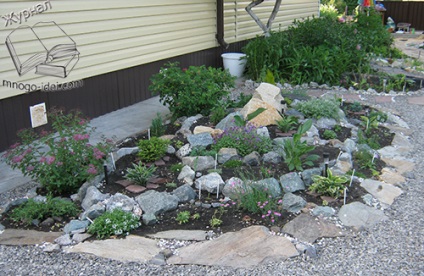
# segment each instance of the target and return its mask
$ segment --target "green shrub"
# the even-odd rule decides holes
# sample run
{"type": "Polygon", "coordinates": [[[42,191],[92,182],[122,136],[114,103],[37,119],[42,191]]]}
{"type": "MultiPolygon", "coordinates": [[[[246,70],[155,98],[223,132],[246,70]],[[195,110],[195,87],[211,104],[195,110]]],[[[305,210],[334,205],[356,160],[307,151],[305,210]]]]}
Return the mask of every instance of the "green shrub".
{"type": "Polygon", "coordinates": [[[153,93],[159,93],[161,103],[168,106],[174,119],[183,116],[192,116],[201,113],[208,116],[212,108],[216,105],[217,101],[229,94],[229,89],[234,87],[234,77],[231,76],[228,71],[202,66],[191,66],[187,69],[182,69],[178,67],[178,63],[167,63],[165,67],[161,68],[160,72],[152,76],[149,88],[153,93]]]}
{"type": "Polygon", "coordinates": [[[272,147],[272,141],[269,137],[265,137],[257,134],[257,127],[251,124],[246,124],[248,125],[242,127],[238,126],[230,128],[226,130],[220,135],[215,138],[215,143],[211,148],[217,152],[222,148],[233,148],[237,149],[238,155],[245,156],[254,151],[256,151],[261,154],[268,152],[272,147]]]}
{"type": "Polygon", "coordinates": [[[120,209],[114,209],[114,210],[106,212],[94,220],[94,222],[90,225],[88,229],[88,233],[93,234],[99,239],[103,239],[108,238],[113,235],[117,236],[124,235],[128,235],[130,231],[137,228],[141,225],[139,217],[132,213],[124,211],[120,209]]]}
{"type": "Polygon", "coordinates": [[[301,142],[301,136],[312,127],[312,120],[309,119],[302,125],[298,128],[297,133],[294,134],[292,138],[284,141],[284,161],[288,166],[290,171],[296,170],[301,171],[303,170],[303,165],[307,165],[312,166],[314,160],[318,159],[318,155],[309,155],[307,154],[316,148],[308,145],[306,141],[301,142]]]}
{"type": "Polygon", "coordinates": [[[326,129],[323,134],[323,138],[327,140],[334,139],[338,138],[337,137],[337,133],[336,135],[335,131],[327,129],[326,129]]]}
{"type": "Polygon", "coordinates": [[[293,116],[285,116],[287,117],[282,116],[282,117],[280,120],[276,121],[277,125],[277,128],[284,133],[286,133],[297,128],[298,124],[299,124],[298,119],[297,117],[293,116]]]}
{"type": "Polygon", "coordinates": [[[147,182],[153,175],[156,170],[156,168],[153,164],[149,167],[144,165],[140,162],[139,164],[134,164],[133,162],[133,168],[128,168],[127,171],[126,175],[123,177],[125,178],[132,181],[140,185],[145,185],[147,182]]]}
{"type": "Polygon", "coordinates": [[[166,130],[166,126],[163,123],[162,116],[161,118],[160,113],[157,113],[157,116],[153,119],[152,120],[150,128],[150,132],[151,136],[155,136],[158,137],[163,136],[166,130]]]}
{"type": "Polygon", "coordinates": [[[183,224],[188,223],[191,215],[189,211],[182,211],[178,213],[176,218],[175,219],[179,224],[183,224]]]}
{"type": "Polygon", "coordinates": [[[170,169],[171,171],[172,172],[177,173],[181,172],[182,168],[183,170],[184,165],[180,163],[178,163],[171,165],[170,169]]]}
{"type": "Polygon", "coordinates": [[[32,221],[36,219],[40,221],[44,220],[50,217],[60,217],[64,216],[68,217],[72,217],[76,216],[79,212],[79,210],[75,204],[71,201],[59,198],[55,198],[47,197],[46,202],[41,202],[30,199],[25,203],[19,206],[12,211],[10,215],[10,219],[16,222],[20,222],[26,225],[30,225],[32,221]]]}
{"type": "Polygon", "coordinates": [[[321,4],[320,7],[320,15],[321,17],[325,17],[329,18],[333,20],[337,20],[339,13],[337,9],[334,5],[328,4],[321,4]]]}
{"type": "Polygon", "coordinates": [[[316,192],[323,195],[327,195],[331,197],[337,198],[343,194],[345,188],[346,188],[345,184],[349,181],[349,177],[343,175],[341,176],[333,175],[329,168],[327,171],[327,177],[316,175],[312,176],[313,184],[309,188],[310,191],[316,192]]]}
{"type": "Polygon", "coordinates": [[[93,129],[88,126],[88,120],[84,119],[80,112],[75,112],[64,115],[62,110],[55,110],[48,114],[52,126],[53,132],[41,131],[39,135],[32,129],[23,130],[18,133],[21,142],[11,146],[4,156],[6,162],[13,168],[18,168],[25,175],[34,178],[52,195],[67,196],[76,193],[81,185],[87,180],[92,178],[98,174],[103,168],[104,159],[110,150],[111,146],[111,141],[106,139],[94,145],[89,144],[89,139],[93,129]]]}
{"type": "Polygon", "coordinates": [[[349,110],[353,112],[358,112],[362,111],[363,107],[362,109],[362,106],[360,102],[354,101],[356,102],[351,103],[353,104],[348,105],[348,110],[349,110]]]}
{"type": "Polygon", "coordinates": [[[169,140],[161,139],[157,137],[151,137],[151,139],[149,140],[140,140],[138,144],[138,146],[140,150],[138,154],[138,156],[142,162],[152,162],[157,160],[161,158],[166,154],[167,148],[169,144],[169,140]]]}
{"type": "Polygon", "coordinates": [[[373,154],[372,154],[368,151],[364,149],[361,150],[357,151],[356,151],[353,156],[354,156],[354,159],[358,164],[361,169],[376,169],[376,166],[374,162],[373,161],[373,154]]]}
{"type": "Polygon", "coordinates": [[[239,160],[229,160],[224,163],[221,165],[225,168],[237,168],[243,166],[243,161],[239,160]]]}
{"type": "Polygon", "coordinates": [[[215,156],[217,153],[217,151],[212,149],[213,150],[207,150],[206,147],[199,146],[197,147],[193,147],[190,153],[190,156],[211,156],[215,158],[215,156]]]}
{"type": "Polygon", "coordinates": [[[227,114],[226,108],[227,107],[223,105],[219,105],[217,106],[216,106],[211,110],[210,119],[212,123],[216,125],[217,124],[223,119],[224,119],[227,114]]]}
{"type": "Polygon", "coordinates": [[[339,118],[339,107],[338,103],[334,100],[326,99],[314,99],[312,100],[300,102],[296,105],[296,109],[301,112],[307,117],[316,119],[323,118],[332,118],[338,120],[339,118]]]}

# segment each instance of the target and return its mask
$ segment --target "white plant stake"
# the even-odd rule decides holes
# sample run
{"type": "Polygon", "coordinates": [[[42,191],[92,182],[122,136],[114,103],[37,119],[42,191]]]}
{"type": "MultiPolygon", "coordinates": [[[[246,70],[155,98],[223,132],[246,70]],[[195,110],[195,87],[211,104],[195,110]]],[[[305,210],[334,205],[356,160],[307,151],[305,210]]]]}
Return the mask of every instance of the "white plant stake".
{"type": "Polygon", "coordinates": [[[114,172],[116,169],[116,167],[114,158],[113,153],[110,153],[111,158],[113,167],[114,172]]]}
{"type": "Polygon", "coordinates": [[[345,188],[344,191],[344,204],[343,205],[347,204],[346,203],[347,192],[347,188],[345,188]]]}
{"type": "Polygon", "coordinates": [[[218,182],[217,189],[217,200],[219,197],[219,189],[220,185],[218,182]]]}
{"type": "Polygon", "coordinates": [[[215,171],[217,168],[217,154],[215,154],[215,171]]]}
{"type": "Polygon", "coordinates": [[[148,140],[150,140],[150,127],[148,130],[148,140]]]}
{"type": "Polygon", "coordinates": [[[350,188],[353,181],[353,178],[355,173],[355,169],[353,169],[353,170],[350,181],[349,186],[350,188]]]}
{"type": "Polygon", "coordinates": [[[341,150],[339,153],[336,161],[338,161],[343,152],[341,150]]]}

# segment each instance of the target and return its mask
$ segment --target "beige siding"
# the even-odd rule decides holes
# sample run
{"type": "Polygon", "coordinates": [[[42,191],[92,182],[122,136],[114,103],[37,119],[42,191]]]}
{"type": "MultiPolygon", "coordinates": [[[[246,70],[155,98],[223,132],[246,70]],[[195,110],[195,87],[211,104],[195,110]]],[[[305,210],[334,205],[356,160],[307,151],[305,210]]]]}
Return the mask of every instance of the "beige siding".
{"type": "MultiPolygon", "coordinates": [[[[34,14],[25,22],[5,26],[6,21],[0,18],[0,99],[25,93],[25,91],[10,88],[3,86],[3,80],[25,84],[58,83],[74,81],[130,67],[218,46],[215,38],[216,30],[216,0],[158,0],[154,1],[140,0],[51,0],[51,9],[39,14],[34,14]],[[80,58],[74,69],[67,78],[62,78],[38,75],[31,71],[19,77],[5,44],[6,37],[16,28],[23,25],[31,26],[42,21],[55,21],[76,43],[80,58]]],[[[225,1],[225,39],[231,43],[251,38],[262,33],[259,28],[243,9],[250,1],[225,1]]],[[[280,12],[274,23],[274,29],[284,28],[295,19],[318,13],[318,1],[302,0],[283,1],[280,12]]],[[[8,1],[0,0],[0,9],[2,17],[15,11],[15,14],[46,1],[8,1]]],[[[17,42],[25,55],[35,54],[34,38],[22,37],[17,42]]],[[[266,20],[273,7],[273,1],[266,1],[254,10],[266,20]]],[[[42,35],[47,37],[48,44],[58,41],[57,37],[50,36],[49,32],[41,31],[42,35]]]]}

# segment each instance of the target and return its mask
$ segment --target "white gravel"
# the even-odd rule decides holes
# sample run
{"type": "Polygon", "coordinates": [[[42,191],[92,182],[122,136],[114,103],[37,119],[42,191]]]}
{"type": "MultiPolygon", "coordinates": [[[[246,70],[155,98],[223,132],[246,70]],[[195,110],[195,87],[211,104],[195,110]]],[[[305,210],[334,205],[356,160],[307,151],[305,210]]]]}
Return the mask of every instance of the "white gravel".
{"type": "MultiPolygon", "coordinates": [[[[410,157],[415,159],[416,167],[413,173],[413,179],[408,179],[404,187],[404,192],[389,209],[385,210],[389,220],[380,224],[369,230],[353,234],[347,237],[320,240],[317,245],[318,251],[318,259],[306,259],[301,256],[277,263],[270,263],[257,267],[252,270],[197,266],[159,266],[134,263],[123,263],[88,255],[57,253],[44,253],[40,247],[30,246],[17,247],[13,246],[0,246],[0,275],[424,275],[424,194],[423,190],[424,170],[424,133],[421,129],[424,121],[424,106],[407,104],[407,96],[396,97],[396,102],[381,105],[388,108],[395,109],[414,131],[411,138],[415,148],[410,157]]],[[[17,193],[24,193],[22,189],[0,195],[0,204],[17,193]]],[[[373,97],[368,95],[368,103],[372,102],[373,97]]]]}

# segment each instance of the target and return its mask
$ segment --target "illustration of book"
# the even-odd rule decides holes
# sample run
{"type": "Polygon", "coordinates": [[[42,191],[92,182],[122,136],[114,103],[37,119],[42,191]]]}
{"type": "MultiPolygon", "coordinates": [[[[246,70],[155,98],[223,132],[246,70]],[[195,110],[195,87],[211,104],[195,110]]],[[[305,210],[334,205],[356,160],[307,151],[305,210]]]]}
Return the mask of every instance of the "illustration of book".
{"type": "Polygon", "coordinates": [[[40,22],[31,27],[29,26],[21,26],[17,28],[8,35],[6,39],[6,45],[18,73],[21,76],[34,69],[36,74],[60,77],[64,78],[68,76],[79,60],[79,53],[75,43],[54,21],[49,22],[40,22]]]}

